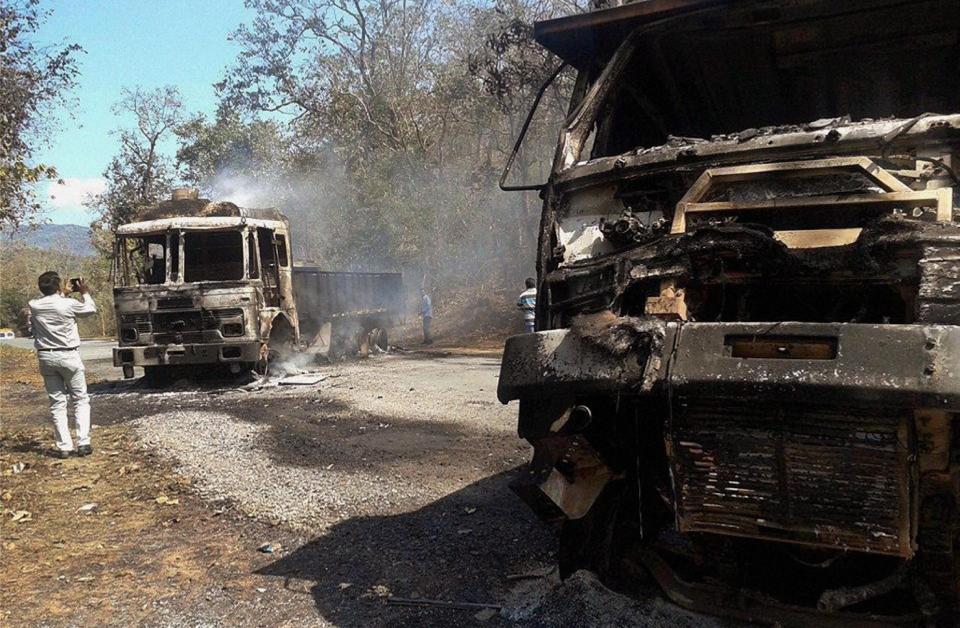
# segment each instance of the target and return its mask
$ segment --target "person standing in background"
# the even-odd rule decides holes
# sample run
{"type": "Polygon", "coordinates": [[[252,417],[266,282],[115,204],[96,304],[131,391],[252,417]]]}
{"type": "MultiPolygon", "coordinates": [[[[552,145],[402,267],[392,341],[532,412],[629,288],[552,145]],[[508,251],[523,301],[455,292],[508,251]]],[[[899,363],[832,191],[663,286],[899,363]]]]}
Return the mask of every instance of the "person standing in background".
{"type": "Polygon", "coordinates": [[[526,278],[525,283],[526,288],[521,294],[516,305],[523,311],[525,330],[526,333],[533,333],[535,329],[536,287],[536,281],[532,278],[526,278]]]}
{"type": "Polygon", "coordinates": [[[82,279],[72,280],[70,290],[81,293],[82,301],[65,296],[62,290],[61,279],[55,271],[48,271],[38,277],[38,287],[43,297],[29,301],[34,344],[38,357],[39,369],[44,381],[54,425],[57,457],[67,458],[73,450],[73,441],[69,427],[67,411],[67,395],[71,399],[76,429],[77,455],[84,456],[92,453],[90,433],[90,408],[85,379],[85,369],[79,353],[80,340],[76,319],[96,314],[96,307],[82,279]]]}
{"type": "Polygon", "coordinates": [[[432,338],[430,332],[430,328],[433,315],[431,298],[426,292],[425,288],[421,288],[421,292],[420,313],[422,318],[423,340],[423,344],[427,345],[432,344],[432,338]]]}

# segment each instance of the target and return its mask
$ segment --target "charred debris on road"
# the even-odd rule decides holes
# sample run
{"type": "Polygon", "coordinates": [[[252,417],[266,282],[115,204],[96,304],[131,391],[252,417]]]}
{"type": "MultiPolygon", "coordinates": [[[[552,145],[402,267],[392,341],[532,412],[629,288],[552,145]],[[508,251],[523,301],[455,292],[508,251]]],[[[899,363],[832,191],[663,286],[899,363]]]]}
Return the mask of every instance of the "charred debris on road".
{"type": "Polygon", "coordinates": [[[544,198],[538,265],[537,330],[507,341],[498,391],[501,401],[520,400],[519,433],[536,448],[528,473],[515,489],[544,517],[563,521],[559,566],[565,575],[587,567],[615,581],[629,562],[643,563],[673,600],[690,608],[780,625],[883,625],[957,622],[960,602],[960,230],[957,192],[960,180],[960,4],[946,0],[762,1],[646,0],[536,24],[536,39],[577,71],[578,79],[544,198]]]}

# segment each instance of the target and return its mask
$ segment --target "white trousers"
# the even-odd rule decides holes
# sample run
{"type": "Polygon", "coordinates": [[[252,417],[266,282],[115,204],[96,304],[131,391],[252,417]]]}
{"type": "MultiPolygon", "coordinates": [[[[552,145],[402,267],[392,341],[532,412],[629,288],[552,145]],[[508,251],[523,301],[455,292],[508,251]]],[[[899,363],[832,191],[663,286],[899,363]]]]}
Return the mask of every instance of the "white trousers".
{"type": "Polygon", "coordinates": [[[38,351],[40,373],[43,377],[50,404],[50,409],[54,425],[56,445],[60,450],[69,451],[74,448],[68,423],[67,408],[67,395],[71,399],[76,429],[77,446],[90,445],[90,408],[85,379],[85,369],[77,349],[69,351],[38,351]]]}

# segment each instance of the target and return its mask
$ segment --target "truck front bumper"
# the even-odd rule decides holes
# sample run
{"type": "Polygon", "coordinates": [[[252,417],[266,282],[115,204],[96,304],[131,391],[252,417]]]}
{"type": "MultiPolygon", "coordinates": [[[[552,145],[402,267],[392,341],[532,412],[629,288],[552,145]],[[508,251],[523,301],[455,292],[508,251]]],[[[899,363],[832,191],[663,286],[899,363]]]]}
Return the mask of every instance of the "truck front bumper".
{"type": "Polygon", "coordinates": [[[242,341],[210,344],[155,345],[118,347],[113,349],[113,362],[116,367],[133,366],[148,367],[152,366],[227,363],[256,362],[259,358],[262,344],[258,341],[242,341]]]}
{"type": "Polygon", "coordinates": [[[513,336],[506,341],[497,394],[502,402],[560,396],[571,397],[600,393],[646,394],[669,390],[704,397],[723,397],[811,401],[877,407],[920,407],[960,411],[960,326],[793,323],[665,323],[658,328],[637,333],[637,349],[615,354],[604,350],[603,344],[583,338],[569,328],[513,336]]]}

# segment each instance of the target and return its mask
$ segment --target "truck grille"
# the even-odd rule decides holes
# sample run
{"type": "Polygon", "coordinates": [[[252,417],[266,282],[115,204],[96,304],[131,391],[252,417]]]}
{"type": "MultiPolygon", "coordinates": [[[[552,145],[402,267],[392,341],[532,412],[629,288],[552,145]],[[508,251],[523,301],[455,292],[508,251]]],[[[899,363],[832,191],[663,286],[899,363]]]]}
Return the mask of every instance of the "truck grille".
{"type": "Polygon", "coordinates": [[[199,343],[204,342],[203,332],[221,329],[224,321],[236,322],[242,325],[244,313],[241,308],[224,308],[218,309],[155,313],[152,317],[154,335],[153,339],[156,344],[191,343],[199,343]]]}
{"type": "Polygon", "coordinates": [[[243,318],[243,310],[239,308],[229,308],[225,309],[207,310],[205,313],[209,315],[213,318],[221,321],[227,319],[243,318]]]}
{"type": "Polygon", "coordinates": [[[189,344],[202,343],[204,340],[202,332],[184,332],[179,334],[161,333],[153,335],[155,344],[189,344]]]}
{"type": "Polygon", "coordinates": [[[134,314],[127,314],[121,315],[121,324],[125,326],[130,326],[135,327],[138,333],[150,333],[151,329],[150,316],[148,313],[138,313],[134,314]]]}
{"type": "Polygon", "coordinates": [[[190,297],[171,297],[169,298],[163,298],[157,299],[156,305],[157,309],[184,309],[193,307],[193,299],[190,297]]]}
{"type": "Polygon", "coordinates": [[[674,470],[681,531],[708,532],[904,556],[912,556],[910,504],[913,488],[907,454],[906,418],[899,412],[872,413],[803,407],[779,407],[772,405],[682,399],[673,418],[674,470]]]}

